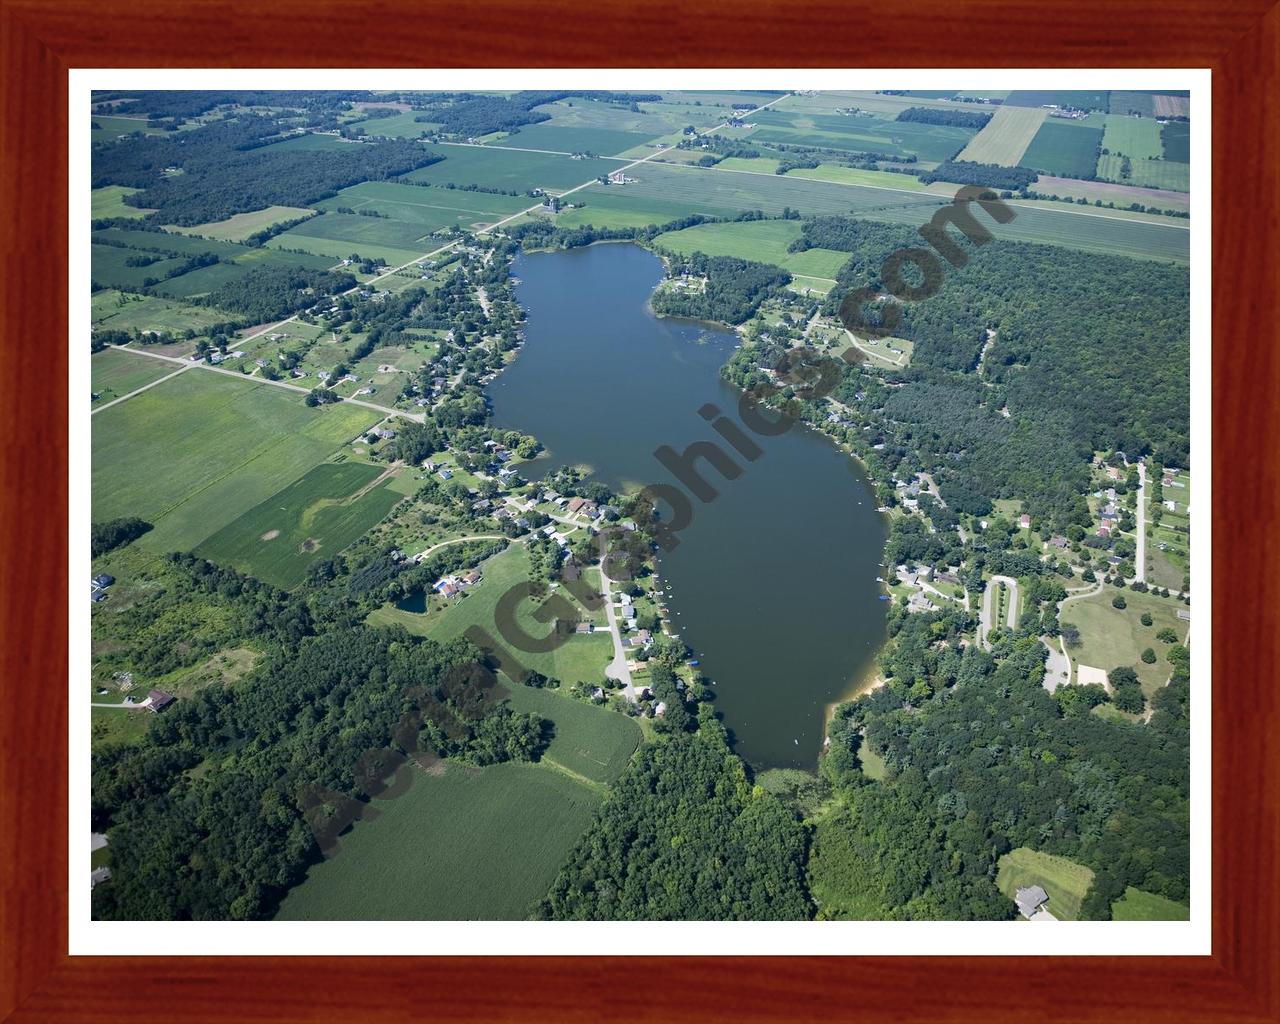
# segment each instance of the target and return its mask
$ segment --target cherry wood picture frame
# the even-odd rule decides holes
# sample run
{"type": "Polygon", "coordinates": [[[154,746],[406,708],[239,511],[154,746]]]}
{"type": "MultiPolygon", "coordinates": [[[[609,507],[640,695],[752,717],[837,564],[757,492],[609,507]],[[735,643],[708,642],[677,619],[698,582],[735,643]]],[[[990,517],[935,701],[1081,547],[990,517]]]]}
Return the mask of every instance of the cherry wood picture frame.
{"type": "Polygon", "coordinates": [[[783,6],[748,0],[726,7],[680,3],[592,4],[577,0],[357,4],[323,1],[0,0],[0,187],[4,270],[0,357],[3,487],[0,497],[0,632],[5,687],[0,709],[0,1019],[16,1022],[329,1021],[805,1021],[1280,1021],[1280,906],[1277,902],[1278,791],[1276,534],[1280,359],[1276,351],[1280,158],[1276,136],[1280,10],[1267,0],[1174,0],[1146,3],[921,0],[878,4],[801,0],[783,6]],[[69,957],[67,950],[67,357],[67,127],[68,69],[78,67],[1209,67],[1213,74],[1213,593],[1213,955],[1201,957],[876,957],[733,958],[409,957],[69,957]]]}

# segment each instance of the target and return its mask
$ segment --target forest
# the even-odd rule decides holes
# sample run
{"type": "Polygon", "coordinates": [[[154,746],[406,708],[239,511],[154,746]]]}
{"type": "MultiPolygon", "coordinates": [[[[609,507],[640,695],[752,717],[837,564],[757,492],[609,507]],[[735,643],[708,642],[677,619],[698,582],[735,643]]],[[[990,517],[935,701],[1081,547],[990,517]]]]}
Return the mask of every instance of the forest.
{"type": "Polygon", "coordinates": [[[895,120],[899,121],[943,125],[975,130],[980,130],[988,123],[993,115],[985,112],[928,107],[911,107],[900,112],[895,120]]]}
{"type": "Polygon", "coordinates": [[[663,289],[654,294],[651,301],[652,308],[657,314],[733,324],[740,323],[751,317],[764,301],[782,289],[792,279],[789,273],[777,267],[726,256],[709,257],[701,253],[694,253],[686,257],[671,255],[669,259],[671,276],[706,277],[705,291],[690,291],[663,289]]]}
{"type": "Polygon", "coordinates": [[[838,710],[823,771],[842,800],[842,808],[818,822],[809,866],[820,918],[1001,919],[1013,916],[1014,905],[994,888],[997,859],[1020,845],[1071,858],[1094,869],[1096,877],[1083,908],[1085,918],[1109,919],[1111,902],[1129,885],[1185,902],[1189,889],[1189,690],[1184,673],[1159,693],[1148,725],[1111,722],[1087,713],[1089,704],[1055,699],[1041,687],[1044,650],[1034,635],[1002,640],[992,657],[971,645],[958,652],[954,624],[942,613],[899,617],[900,643],[889,669],[916,677],[909,691],[891,685],[838,710]],[[885,759],[888,773],[878,783],[865,778],[857,754],[864,743],[885,759]]]}
{"type": "Polygon", "coordinates": [[[344,291],[355,286],[356,278],[348,272],[311,270],[300,267],[278,266],[263,268],[223,284],[200,300],[207,305],[244,314],[252,323],[281,319],[316,304],[321,297],[344,291]]]}
{"type": "Polygon", "coordinates": [[[793,813],[776,798],[751,784],[741,761],[730,749],[724,730],[705,703],[695,720],[673,687],[665,694],[668,707],[684,713],[675,725],[669,709],[666,737],[643,747],[611,791],[594,823],[577,845],[537,912],[540,918],[560,920],[804,920],[812,916],[804,878],[806,832],[793,813]]]}
{"type": "Polygon", "coordinates": [[[367,180],[385,180],[444,159],[413,140],[388,140],[321,150],[273,149],[268,144],[280,138],[280,126],[271,118],[244,114],[180,133],[134,139],[127,145],[104,144],[94,147],[92,154],[93,188],[115,184],[142,190],[124,197],[127,205],[157,211],[148,217],[157,224],[197,225],[274,205],[302,207],[334,195],[341,189],[367,180]],[[181,173],[166,173],[167,168],[180,169],[181,173]]]}
{"type": "Polygon", "coordinates": [[[952,159],[944,162],[931,171],[922,171],[919,176],[921,182],[926,184],[938,181],[975,185],[1010,191],[1018,191],[1026,188],[1037,180],[1039,172],[1016,166],[1012,167],[952,159]]]}
{"type": "MultiPolygon", "coordinates": [[[[322,845],[358,817],[367,798],[384,791],[408,757],[421,750],[478,764],[535,758],[548,741],[550,724],[500,705],[493,676],[477,660],[477,651],[463,640],[440,644],[411,637],[400,630],[373,630],[335,606],[329,619],[313,618],[305,601],[190,556],[171,556],[166,585],[182,592],[187,615],[224,620],[228,638],[266,649],[259,665],[234,687],[209,686],[152,721],[146,740],[138,746],[109,746],[93,756],[93,827],[110,830],[114,882],[94,889],[94,914],[101,919],[249,919],[270,917],[279,898],[320,855],[322,845]]],[[[165,589],[135,606],[125,633],[145,636],[147,619],[173,613],[175,599],[165,589]]]]}

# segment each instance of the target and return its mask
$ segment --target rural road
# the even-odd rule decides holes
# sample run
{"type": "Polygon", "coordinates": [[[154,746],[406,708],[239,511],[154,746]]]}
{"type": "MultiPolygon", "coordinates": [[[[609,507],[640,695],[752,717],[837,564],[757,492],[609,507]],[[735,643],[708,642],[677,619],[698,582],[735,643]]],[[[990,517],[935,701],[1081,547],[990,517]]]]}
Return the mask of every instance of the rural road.
{"type": "Polygon", "coordinates": [[[622,682],[624,694],[628,700],[634,703],[638,698],[628,664],[625,649],[622,644],[620,629],[612,602],[611,581],[605,571],[605,558],[601,558],[599,565],[607,620],[614,648],[614,659],[605,669],[605,676],[622,682]]]}
{"type": "Polygon", "coordinates": [[[423,559],[435,552],[437,550],[448,546],[471,541],[484,540],[489,539],[498,540],[509,539],[502,535],[478,535],[474,536],[467,536],[455,538],[438,543],[413,556],[412,558],[423,559]]]}
{"type": "MultiPolygon", "coordinates": [[[[271,385],[302,394],[308,393],[310,389],[282,381],[273,381],[261,376],[244,374],[237,371],[227,370],[199,361],[149,352],[144,349],[121,346],[110,346],[129,352],[180,365],[185,369],[201,369],[238,379],[271,385]]],[[[365,408],[379,412],[386,416],[398,416],[420,423],[425,422],[425,415],[382,406],[354,398],[343,398],[342,403],[365,408]]],[[[174,373],[92,411],[96,413],[178,374],[174,373]]]]}
{"type": "Polygon", "coordinates": [[[1016,625],[1018,598],[1018,585],[1016,579],[1006,576],[998,575],[991,578],[984,592],[979,625],[978,642],[980,646],[989,647],[986,641],[988,635],[992,628],[992,619],[994,612],[994,602],[997,585],[1002,583],[1009,588],[1010,594],[1007,617],[1007,627],[1012,630],[1016,625]]]}
{"type": "Polygon", "coordinates": [[[124,395],[118,397],[93,409],[91,415],[97,413],[120,403],[181,374],[192,367],[185,365],[173,373],[164,376],[140,387],[124,395]]]}

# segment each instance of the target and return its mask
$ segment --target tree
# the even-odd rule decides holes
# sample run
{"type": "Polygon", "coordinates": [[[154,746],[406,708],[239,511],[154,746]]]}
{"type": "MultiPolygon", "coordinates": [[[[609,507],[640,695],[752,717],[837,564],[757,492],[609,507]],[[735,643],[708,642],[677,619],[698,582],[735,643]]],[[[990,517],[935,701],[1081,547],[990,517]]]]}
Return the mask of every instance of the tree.
{"type": "Polygon", "coordinates": [[[1126,608],[1127,606],[1126,600],[1122,594],[1118,594],[1112,598],[1112,604],[1114,608],[1122,610],[1126,608]]]}
{"type": "Polygon", "coordinates": [[[1141,655],[1141,660],[1147,664],[1153,664],[1156,662],[1157,658],[1155,651],[1151,648],[1145,648],[1141,655]]]}
{"type": "Polygon", "coordinates": [[[1141,625],[1149,627],[1154,623],[1150,613],[1144,612],[1140,617],[1141,625]]]}
{"type": "Polygon", "coordinates": [[[1172,628],[1166,627],[1158,631],[1156,635],[1157,639],[1165,643],[1170,644],[1176,643],[1178,638],[1176,634],[1172,628]]]}

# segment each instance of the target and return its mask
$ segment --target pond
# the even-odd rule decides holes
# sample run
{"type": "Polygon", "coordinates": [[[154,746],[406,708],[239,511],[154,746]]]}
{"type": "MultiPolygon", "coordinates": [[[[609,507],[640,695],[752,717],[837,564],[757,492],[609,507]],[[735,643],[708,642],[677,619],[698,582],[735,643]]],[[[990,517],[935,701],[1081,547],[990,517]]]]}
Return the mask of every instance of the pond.
{"type": "Polygon", "coordinates": [[[718,495],[705,503],[689,496],[695,512],[674,550],[661,555],[659,568],[674,626],[717,691],[716,704],[740,754],[756,767],[814,767],[821,749],[825,708],[863,680],[885,638],[885,606],[877,599],[887,526],[876,510],[873,489],[859,466],[824,436],[802,425],[773,437],[752,435],[763,453],[754,462],[743,459],[710,427],[708,403],[737,421],[739,392],[718,375],[738,341],[731,331],[652,315],[647,300],[664,273],[656,256],[629,242],[519,256],[514,267],[517,298],[529,315],[521,354],[489,387],[496,426],[533,433],[549,451],[525,470],[532,480],[558,464],[588,465],[597,479],[617,489],[657,483],[683,486],[653,454],[663,444],[681,454],[695,442],[714,441],[742,469],[737,479],[725,479],[704,457],[693,466],[718,495]]]}

